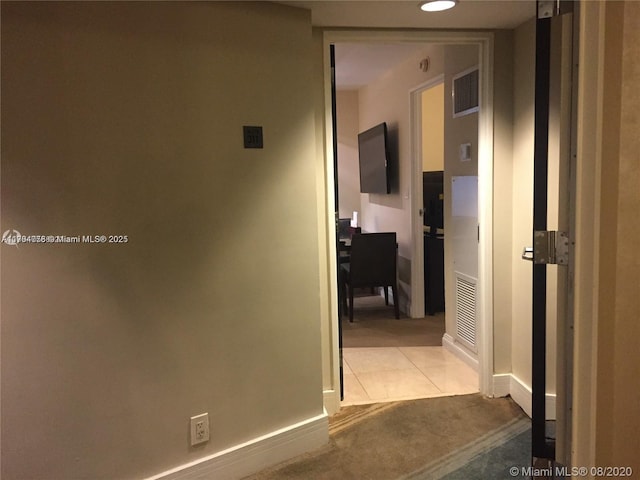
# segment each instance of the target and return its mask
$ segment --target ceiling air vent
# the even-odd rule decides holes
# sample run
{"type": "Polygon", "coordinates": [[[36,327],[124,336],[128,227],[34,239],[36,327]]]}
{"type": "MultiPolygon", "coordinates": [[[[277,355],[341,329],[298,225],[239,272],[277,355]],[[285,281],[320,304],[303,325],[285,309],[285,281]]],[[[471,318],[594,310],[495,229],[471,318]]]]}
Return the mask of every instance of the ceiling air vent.
{"type": "Polygon", "coordinates": [[[453,118],[458,117],[479,111],[479,71],[477,67],[473,68],[460,73],[453,77],[453,89],[452,93],[453,103],[453,118]]]}

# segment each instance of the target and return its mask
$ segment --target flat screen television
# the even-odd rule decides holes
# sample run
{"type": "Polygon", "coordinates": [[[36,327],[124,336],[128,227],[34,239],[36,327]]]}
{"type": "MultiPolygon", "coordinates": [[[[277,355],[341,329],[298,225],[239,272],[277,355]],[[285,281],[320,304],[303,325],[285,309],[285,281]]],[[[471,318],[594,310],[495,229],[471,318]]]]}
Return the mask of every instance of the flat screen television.
{"type": "Polygon", "coordinates": [[[390,194],[389,163],[389,157],[387,125],[384,122],[358,134],[359,165],[360,171],[360,193],[366,193],[390,194]]]}

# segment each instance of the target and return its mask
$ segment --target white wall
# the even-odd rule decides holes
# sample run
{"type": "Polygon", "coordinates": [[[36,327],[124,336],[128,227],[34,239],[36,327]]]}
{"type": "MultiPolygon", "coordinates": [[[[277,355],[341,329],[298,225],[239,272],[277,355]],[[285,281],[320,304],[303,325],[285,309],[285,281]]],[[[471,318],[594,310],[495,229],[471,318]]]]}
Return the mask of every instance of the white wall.
{"type": "Polygon", "coordinates": [[[340,218],[351,218],[354,211],[360,212],[361,204],[358,144],[359,122],[358,90],[337,90],[336,95],[336,107],[338,156],[338,179],[339,213],[340,218]]]}
{"type": "Polygon", "coordinates": [[[263,3],[2,3],[2,230],[15,229],[26,235],[128,234],[128,244],[2,246],[2,475],[6,479],[141,478],[195,460],[322,414],[316,154],[310,54],[312,38],[309,14],[304,10],[263,3]],[[210,443],[196,449],[188,446],[189,416],[209,412],[212,434],[210,443]],[[242,143],[242,125],[264,126],[264,150],[244,150],[242,143]]]}
{"type": "Polygon", "coordinates": [[[359,130],[363,131],[381,122],[387,122],[393,160],[397,162],[397,179],[390,195],[368,194],[362,196],[362,228],[369,231],[396,231],[399,247],[399,272],[401,296],[401,308],[406,309],[409,298],[411,244],[410,205],[411,163],[411,130],[409,92],[414,88],[441,74],[444,66],[443,47],[435,45],[427,45],[424,50],[399,65],[372,83],[360,89],[359,116],[359,130]],[[419,70],[419,61],[426,56],[431,57],[431,66],[427,74],[419,70]]]}

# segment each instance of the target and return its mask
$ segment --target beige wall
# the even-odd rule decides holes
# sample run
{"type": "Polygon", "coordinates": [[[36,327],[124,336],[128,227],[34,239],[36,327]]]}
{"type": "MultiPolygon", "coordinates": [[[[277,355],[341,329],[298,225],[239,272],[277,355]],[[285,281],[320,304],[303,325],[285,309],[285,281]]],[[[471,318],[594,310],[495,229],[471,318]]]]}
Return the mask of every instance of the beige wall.
{"type": "Polygon", "coordinates": [[[327,196],[328,182],[326,164],[325,145],[326,139],[325,128],[324,58],[323,53],[324,47],[322,30],[313,29],[313,76],[312,81],[315,116],[315,147],[316,187],[319,252],[320,287],[320,328],[322,363],[322,383],[325,394],[324,405],[330,415],[339,408],[339,395],[334,392],[339,391],[339,386],[334,383],[337,359],[338,356],[334,354],[338,342],[337,337],[337,326],[332,325],[330,311],[332,305],[331,298],[336,296],[336,282],[332,267],[335,263],[335,258],[332,258],[330,246],[335,244],[335,231],[333,225],[334,212],[330,210],[327,196]]]}
{"type": "Polygon", "coordinates": [[[513,90],[513,31],[499,31],[495,33],[494,54],[494,174],[493,185],[494,231],[493,236],[494,254],[493,277],[494,275],[493,319],[494,373],[511,373],[512,323],[512,273],[513,263],[519,260],[512,255],[513,244],[512,240],[513,220],[512,206],[513,192],[512,182],[513,174],[513,129],[514,113],[513,90]]]}
{"type": "Polygon", "coordinates": [[[637,454],[640,417],[637,410],[640,403],[640,356],[637,341],[640,336],[640,285],[638,281],[640,262],[637,247],[640,243],[640,231],[638,186],[640,182],[640,141],[638,135],[640,128],[640,96],[636,88],[640,81],[640,32],[637,27],[640,21],[640,4],[636,2],[608,2],[605,11],[604,78],[602,130],[602,147],[600,209],[598,320],[596,423],[596,465],[632,466],[635,474],[640,470],[640,460],[637,454]]]}
{"type": "Polygon", "coordinates": [[[444,243],[445,257],[445,300],[446,310],[445,314],[446,330],[448,334],[455,338],[456,334],[455,280],[455,261],[453,249],[453,238],[450,228],[452,224],[452,176],[478,176],[478,112],[454,118],[451,94],[452,90],[453,76],[479,63],[479,51],[477,46],[457,45],[449,45],[445,48],[444,117],[444,217],[445,237],[444,243]],[[463,162],[459,161],[459,146],[464,143],[471,143],[471,160],[463,162]]]}
{"type": "MultiPolygon", "coordinates": [[[[518,27],[514,33],[514,113],[512,209],[512,373],[527,386],[531,387],[532,303],[532,264],[520,259],[523,248],[532,244],[533,206],[533,162],[535,79],[535,21],[531,20],[518,27]]],[[[550,101],[548,180],[548,230],[568,231],[568,178],[569,152],[570,77],[571,71],[565,68],[569,64],[571,40],[567,37],[562,38],[560,20],[553,23],[552,33],[554,41],[550,101]]],[[[547,394],[556,394],[557,318],[564,318],[566,305],[563,300],[567,294],[564,289],[567,271],[563,266],[548,266],[547,274],[547,394]]],[[[560,365],[560,378],[564,376],[564,365],[560,365]]]]}
{"type": "Polygon", "coordinates": [[[595,465],[595,405],[597,353],[597,315],[598,295],[593,294],[598,288],[598,277],[599,259],[597,255],[599,200],[596,196],[600,155],[599,146],[601,122],[601,96],[598,92],[602,85],[602,53],[603,27],[600,21],[600,14],[605,5],[601,2],[584,2],[579,8],[579,30],[580,40],[578,52],[579,56],[577,114],[578,119],[576,131],[577,143],[576,181],[575,246],[574,329],[573,387],[572,452],[572,465],[595,465]]]}
{"type": "Polygon", "coordinates": [[[354,90],[336,91],[336,107],[338,150],[338,176],[339,214],[340,218],[351,218],[354,211],[360,212],[361,204],[358,146],[359,120],[358,91],[354,90]]]}
{"type": "Polygon", "coordinates": [[[530,21],[516,28],[514,35],[514,111],[512,207],[513,222],[512,243],[513,272],[512,279],[512,373],[527,386],[531,386],[531,358],[532,268],[531,263],[520,259],[523,247],[532,244],[533,206],[533,188],[532,175],[533,171],[535,63],[535,21],[530,21]]]}
{"type": "Polygon", "coordinates": [[[209,455],[322,413],[316,158],[310,52],[312,39],[309,12],[270,4],[202,3],[2,3],[2,231],[13,228],[24,234],[121,234],[129,236],[128,244],[2,246],[2,478],[140,478],[209,455]],[[189,416],[209,412],[212,441],[198,449],[188,447],[189,416]],[[242,148],[242,125],[263,125],[265,149],[248,151],[242,148]]]}
{"type": "Polygon", "coordinates": [[[422,92],[421,96],[422,104],[422,157],[423,171],[440,171],[444,170],[444,82],[422,92]]]}
{"type": "MultiPolygon", "coordinates": [[[[497,32],[495,46],[495,66],[494,77],[495,87],[494,110],[495,120],[494,185],[494,312],[494,373],[512,373],[527,386],[531,386],[531,275],[531,263],[521,260],[522,247],[532,244],[533,154],[534,120],[535,22],[529,21],[510,32],[497,32]]],[[[566,122],[567,102],[571,100],[566,90],[568,84],[553,81],[552,89],[549,168],[549,230],[567,230],[567,209],[561,209],[559,205],[568,205],[567,185],[560,185],[560,178],[567,182],[565,170],[559,168],[568,165],[568,135],[561,134],[561,120],[566,122]],[[566,161],[560,162],[560,151],[566,161]],[[562,98],[560,86],[564,89],[562,98]]],[[[549,266],[548,273],[547,309],[548,314],[547,371],[547,394],[556,393],[556,312],[562,308],[557,299],[558,274],[567,274],[563,267],[549,266]]],[[[560,56],[554,62],[554,73],[558,70],[560,56]]],[[[554,27],[554,36],[559,31],[554,27]]]]}

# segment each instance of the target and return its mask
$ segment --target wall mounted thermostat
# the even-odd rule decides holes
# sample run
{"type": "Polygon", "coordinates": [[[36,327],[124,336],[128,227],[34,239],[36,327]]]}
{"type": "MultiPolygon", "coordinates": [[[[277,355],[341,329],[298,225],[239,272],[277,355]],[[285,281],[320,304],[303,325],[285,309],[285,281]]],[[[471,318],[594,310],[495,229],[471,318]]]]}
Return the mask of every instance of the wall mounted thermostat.
{"type": "Polygon", "coordinates": [[[466,144],[461,144],[459,148],[459,158],[461,162],[471,161],[471,143],[464,143],[466,144]]]}

